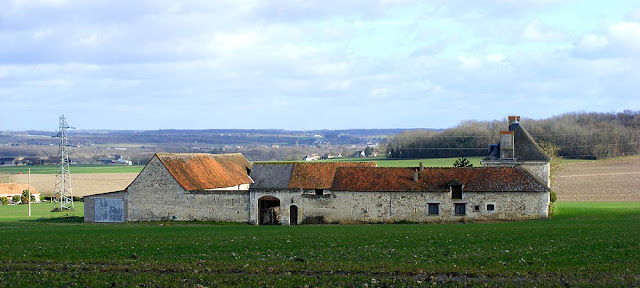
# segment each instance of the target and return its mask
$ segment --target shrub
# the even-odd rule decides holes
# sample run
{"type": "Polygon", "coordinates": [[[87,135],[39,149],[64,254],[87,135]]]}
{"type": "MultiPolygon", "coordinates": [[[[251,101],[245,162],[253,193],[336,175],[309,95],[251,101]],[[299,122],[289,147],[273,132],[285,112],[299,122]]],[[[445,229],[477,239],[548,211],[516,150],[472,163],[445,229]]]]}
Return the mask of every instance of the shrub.
{"type": "Polygon", "coordinates": [[[550,202],[554,203],[555,201],[556,203],[557,197],[557,196],[555,192],[551,190],[550,193],[550,202]]]}
{"type": "Polygon", "coordinates": [[[0,201],[1,205],[8,205],[8,203],[9,199],[7,197],[3,196],[4,197],[0,197],[0,201]]]}
{"type": "Polygon", "coordinates": [[[13,195],[15,196],[12,196],[11,200],[14,204],[18,204],[16,203],[20,202],[20,198],[22,198],[18,195],[13,195]]]}
{"type": "Polygon", "coordinates": [[[29,200],[29,191],[27,190],[23,190],[23,192],[20,198],[21,203],[24,204],[33,203],[35,200],[35,198],[32,194],[29,200]]]}
{"type": "Polygon", "coordinates": [[[320,215],[322,216],[315,216],[305,217],[305,219],[301,222],[304,224],[327,224],[327,222],[324,217],[324,216],[320,215]]]}

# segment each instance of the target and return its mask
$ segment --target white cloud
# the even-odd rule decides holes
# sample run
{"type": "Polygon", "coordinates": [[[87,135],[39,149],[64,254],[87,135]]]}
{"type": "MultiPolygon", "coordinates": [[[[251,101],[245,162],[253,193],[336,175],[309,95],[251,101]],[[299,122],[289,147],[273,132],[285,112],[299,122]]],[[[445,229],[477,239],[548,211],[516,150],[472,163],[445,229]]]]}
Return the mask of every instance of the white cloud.
{"type": "Polygon", "coordinates": [[[148,128],[208,128],[212,125],[223,125],[240,110],[254,116],[234,121],[235,128],[295,128],[393,127],[445,127],[463,120],[446,114],[452,102],[469,107],[467,118],[494,119],[501,99],[514,97],[513,108],[540,117],[574,110],[613,109],[613,103],[625,103],[631,109],[640,109],[636,94],[640,72],[638,23],[627,17],[625,22],[585,18],[594,29],[578,29],[552,17],[558,7],[568,4],[549,1],[501,1],[475,2],[451,0],[430,2],[418,1],[284,1],[269,2],[253,0],[203,1],[70,1],[53,2],[13,1],[10,11],[0,11],[3,27],[0,31],[0,95],[0,106],[23,109],[20,103],[42,111],[26,129],[42,128],[43,117],[56,118],[64,109],[79,108],[75,120],[87,128],[141,129],[148,128]],[[287,112],[298,107],[338,102],[323,122],[299,119],[292,124],[287,112]],[[99,120],[90,112],[92,107],[114,106],[127,102],[127,114],[112,121],[99,120]],[[592,109],[580,99],[597,95],[605,103],[592,109]],[[169,119],[162,119],[166,108],[184,111],[169,119]],[[360,112],[380,114],[361,125],[360,112]],[[540,104],[534,99],[558,100],[561,105],[540,104]],[[258,123],[254,120],[265,113],[271,115],[258,123]],[[214,108],[217,112],[202,122],[201,115],[209,115],[214,108]],[[159,113],[148,116],[150,109],[159,113]],[[436,115],[415,119],[419,115],[436,115]]]}
{"type": "Polygon", "coordinates": [[[578,49],[584,50],[585,51],[592,52],[597,51],[603,49],[607,46],[609,42],[606,36],[592,34],[588,34],[584,36],[583,36],[578,45],[578,49]]]}
{"type": "Polygon", "coordinates": [[[552,31],[547,27],[541,23],[540,19],[536,19],[527,24],[523,32],[523,37],[530,40],[539,41],[550,41],[559,39],[563,36],[556,32],[552,31]]]}
{"type": "Polygon", "coordinates": [[[622,22],[611,25],[609,29],[611,36],[615,38],[619,43],[623,43],[627,46],[626,48],[632,51],[640,52],[640,23],[636,22],[622,22]]]}

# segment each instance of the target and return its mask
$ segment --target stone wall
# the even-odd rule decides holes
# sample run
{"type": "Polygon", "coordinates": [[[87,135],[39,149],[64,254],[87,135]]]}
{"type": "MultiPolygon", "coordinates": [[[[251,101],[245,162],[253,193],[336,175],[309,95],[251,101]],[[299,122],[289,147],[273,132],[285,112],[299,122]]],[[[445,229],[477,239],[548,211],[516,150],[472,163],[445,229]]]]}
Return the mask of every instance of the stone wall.
{"type": "Polygon", "coordinates": [[[277,197],[280,201],[281,224],[290,225],[290,207],[295,204],[298,208],[298,224],[311,220],[323,219],[326,223],[372,223],[405,221],[412,222],[432,222],[470,220],[511,220],[544,218],[548,217],[549,193],[545,192],[465,192],[462,199],[451,199],[451,193],[437,192],[339,192],[325,191],[326,195],[315,195],[314,191],[302,191],[294,189],[284,190],[252,190],[251,194],[250,215],[250,224],[256,224],[258,219],[258,199],[267,195],[277,197]],[[428,203],[439,203],[439,215],[427,215],[428,203]],[[464,216],[454,214],[455,203],[464,204],[466,212],[464,216]],[[493,205],[494,211],[486,210],[489,204],[493,205]],[[479,208],[476,212],[474,208],[479,208]]]}
{"type": "Polygon", "coordinates": [[[168,220],[185,221],[193,220],[210,221],[243,222],[247,222],[249,218],[249,195],[247,190],[237,190],[238,187],[227,190],[224,189],[190,192],[182,188],[166,169],[157,157],[154,157],[129,187],[127,200],[128,208],[128,221],[164,221],[168,220]]]}
{"type": "Polygon", "coordinates": [[[525,169],[537,178],[548,187],[550,187],[550,163],[546,162],[525,162],[521,164],[521,167],[525,169]]]}

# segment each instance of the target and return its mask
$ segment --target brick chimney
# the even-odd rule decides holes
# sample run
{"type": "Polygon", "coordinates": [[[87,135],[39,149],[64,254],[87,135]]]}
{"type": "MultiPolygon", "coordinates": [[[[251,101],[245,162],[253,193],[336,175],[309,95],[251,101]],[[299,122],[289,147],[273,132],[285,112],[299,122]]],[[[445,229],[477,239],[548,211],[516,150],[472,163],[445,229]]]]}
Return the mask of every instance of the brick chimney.
{"type": "Polygon", "coordinates": [[[509,126],[515,123],[518,123],[520,120],[520,116],[508,116],[508,122],[509,126]]]}

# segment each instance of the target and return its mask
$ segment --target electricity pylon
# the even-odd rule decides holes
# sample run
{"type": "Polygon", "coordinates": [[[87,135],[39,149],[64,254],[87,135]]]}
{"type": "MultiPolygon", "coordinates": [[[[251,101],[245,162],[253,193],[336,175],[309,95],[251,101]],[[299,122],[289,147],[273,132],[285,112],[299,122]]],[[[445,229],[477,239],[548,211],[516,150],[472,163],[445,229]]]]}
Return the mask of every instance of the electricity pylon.
{"type": "Polygon", "coordinates": [[[59,131],[56,137],[60,139],[59,145],[58,162],[54,194],[53,196],[54,206],[53,210],[56,211],[70,210],[74,208],[71,182],[69,166],[69,160],[67,151],[67,147],[69,147],[67,136],[67,129],[76,129],[68,126],[65,116],[61,115],[59,119],[59,131]]]}

